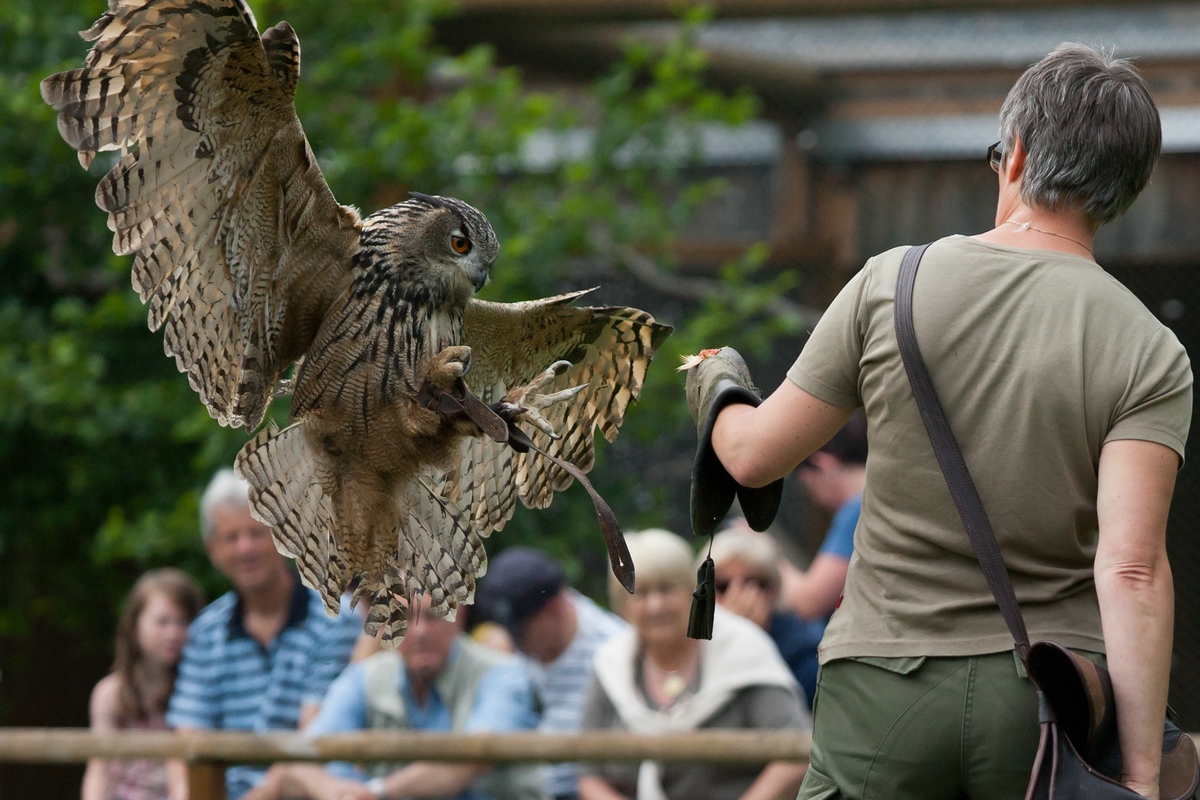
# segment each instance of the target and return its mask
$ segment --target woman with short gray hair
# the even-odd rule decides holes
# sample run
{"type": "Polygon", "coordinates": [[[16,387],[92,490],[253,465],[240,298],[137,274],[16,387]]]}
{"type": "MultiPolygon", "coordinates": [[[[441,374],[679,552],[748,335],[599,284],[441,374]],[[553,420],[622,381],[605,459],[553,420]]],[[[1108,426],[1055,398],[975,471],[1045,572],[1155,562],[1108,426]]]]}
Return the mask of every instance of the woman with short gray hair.
{"type": "MultiPolygon", "coordinates": [[[[666,733],[718,728],[804,730],[810,726],[794,679],[767,634],[746,619],[719,610],[711,642],[687,637],[694,555],[688,543],[678,535],[662,529],[649,529],[626,536],[630,556],[637,569],[637,584],[632,596],[612,577],[609,588],[613,606],[631,625],[598,648],[583,713],[583,729],[626,730],[635,733],[666,733]]],[[[646,761],[640,764],[624,763],[580,765],[579,800],[775,800],[794,797],[803,773],[803,765],[777,761],[767,764],[677,764],[646,761]]]]}
{"type": "MultiPolygon", "coordinates": [[[[1082,45],[1064,44],[1021,76],[1008,95],[1000,113],[1001,148],[991,156],[1002,160],[1018,146],[1025,155],[1020,198],[1031,210],[1076,211],[1091,233],[1124,212],[1147,184],[1161,148],[1161,120],[1146,83],[1129,62],[1082,45]]],[[[1002,222],[1011,225],[1024,224],[1010,217],[1002,222]]],[[[1077,243],[1091,254],[1090,235],[1086,244],[1077,243]]]]}
{"type": "MultiPolygon", "coordinates": [[[[1011,90],[1001,113],[1001,139],[986,154],[999,183],[995,228],[976,236],[950,236],[932,243],[920,261],[912,300],[916,339],[993,527],[1032,642],[1048,638],[1108,664],[1115,692],[1126,786],[1146,797],[1157,797],[1173,623],[1173,588],[1165,547],[1166,519],[1191,417],[1192,376],[1187,354],[1172,332],[1093,260],[1095,230],[1124,211],[1147,183],[1160,149],[1160,122],[1146,84],[1129,63],[1082,45],[1064,45],[1028,70],[1011,90]]],[[[782,385],[760,405],[718,403],[723,378],[747,387],[749,374],[735,350],[706,351],[687,374],[689,404],[725,470],[744,487],[764,486],[785,475],[837,431],[857,406],[865,407],[870,448],[865,491],[845,591],[821,644],[811,763],[800,798],[1022,798],[1038,743],[1038,699],[1014,657],[1012,636],[998,610],[934,455],[900,356],[894,311],[903,246],[871,258],[827,309],[782,385]],[[712,407],[721,408],[711,428],[703,427],[712,407]]]]}

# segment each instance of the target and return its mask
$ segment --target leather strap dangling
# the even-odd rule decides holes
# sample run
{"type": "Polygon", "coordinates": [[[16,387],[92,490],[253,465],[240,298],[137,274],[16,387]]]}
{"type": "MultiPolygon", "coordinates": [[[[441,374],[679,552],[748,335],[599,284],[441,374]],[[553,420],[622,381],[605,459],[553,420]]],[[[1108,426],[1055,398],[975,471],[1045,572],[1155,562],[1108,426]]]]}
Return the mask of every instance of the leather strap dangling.
{"type": "Polygon", "coordinates": [[[715,565],[711,557],[712,536],[710,533],[709,553],[698,569],[698,585],[694,591],[688,626],[687,636],[694,639],[712,639],[716,600],[715,573],[715,565]]]}

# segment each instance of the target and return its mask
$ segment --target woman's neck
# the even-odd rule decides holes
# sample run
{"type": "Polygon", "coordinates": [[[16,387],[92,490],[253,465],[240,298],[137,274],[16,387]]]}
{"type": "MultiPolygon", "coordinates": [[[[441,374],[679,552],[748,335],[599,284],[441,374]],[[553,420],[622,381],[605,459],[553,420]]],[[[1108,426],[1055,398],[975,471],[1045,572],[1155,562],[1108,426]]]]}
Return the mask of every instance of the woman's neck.
{"type": "Polygon", "coordinates": [[[137,695],[140,705],[149,716],[165,712],[175,675],[175,667],[162,664],[152,660],[143,658],[134,668],[132,691],[137,695]]]}
{"type": "Polygon", "coordinates": [[[1061,252],[1093,259],[1095,226],[1091,224],[1079,213],[1073,210],[1052,211],[1018,202],[1001,206],[997,213],[996,228],[974,237],[980,240],[1013,247],[1061,252]]]}
{"type": "Polygon", "coordinates": [[[645,645],[644,652],[646,660],[654,667],[664,672],[679,672],[697,663],[699,651],[699,641],[684,637],[683,641],[676,641],[645,645]]]}

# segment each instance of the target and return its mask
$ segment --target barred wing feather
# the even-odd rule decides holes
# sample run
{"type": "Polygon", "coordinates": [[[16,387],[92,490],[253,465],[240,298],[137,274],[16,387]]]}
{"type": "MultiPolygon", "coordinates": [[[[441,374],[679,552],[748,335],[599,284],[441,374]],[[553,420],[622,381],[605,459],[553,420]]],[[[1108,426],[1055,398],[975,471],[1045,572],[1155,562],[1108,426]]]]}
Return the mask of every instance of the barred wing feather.
{"type": "Polygon", "coordinates": [[[59,112],[58,130],[87,168],[99,151],[117,151],[120,158],[99,184],[95,201],[108,215],[115,253],[134,255],[132,284],[148,307],[150,329],[164,328],[165,347],[214,417],[226,425],[258,426],[279,377],[308,348],[324,310],[341,289],[359,239],[359,219],[355,210],[338,205],[325,182],[295,114],[292,98],[299,72],[299,43],[291,27],[282,22],[260,38],[252,13],[242,0],[110,0],[109,9],[82,37],[94,43],[82,68],[50,76],[42,82],[42,97],[59,112]]]}
{"type": "MultiPolygon", "coordinates": [[[[560,437],[555,440],[530,424],[522,426],[538,446],[588,472],[595,462],[595,431],[614,441],[628,407],[640,394],[652,355],[671,330],[640,310],[621,307],[575,307],[572,302],[587,292],[580,292],[534,301],[506,304],[472,300],[464,317],[464,339],[472,348],[472,366],[467,378],[472,391],[488,404],[502,398],[509,389],[528,384],[554,361],[565,359],[574,365],[543,390],[547,394],[586,383],[582,392],[541,412],[560,437]]],[[[518,499],[529,508],[548,507],[555,492],[566,489],[574,480],[565,470],[535,453],[520,454],[481,436],[464,442],[461,468],[448,474],[444,491],[469,512],[478,534],[485,536],[500,528],[513,514],[518,499]]]]}

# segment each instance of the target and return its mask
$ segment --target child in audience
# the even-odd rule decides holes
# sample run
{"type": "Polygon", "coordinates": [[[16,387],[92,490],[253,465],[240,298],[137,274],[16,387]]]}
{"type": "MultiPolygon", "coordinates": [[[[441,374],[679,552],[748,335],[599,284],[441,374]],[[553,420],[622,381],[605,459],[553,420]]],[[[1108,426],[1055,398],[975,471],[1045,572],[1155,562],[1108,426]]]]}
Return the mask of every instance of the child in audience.
{"type": "MultiPolygon", "coordinates": [[[[121,729],[166,730],[165,713],[175,680],[176,670],[186,639],[188,626],[204,605],[203,594],[193,579],[178,569],[164,568],[144,573],[130,592],[118,623],[115,658],[111,673],[99,681],[91,694],[90,709],[91,730],[108,731],[121,729]]],[[[182,764],[149,759],[123,760],[93,758],[88,762],[82,787],[82,800],[165,800],[186,797],[186,775],[182,764]]]]}

